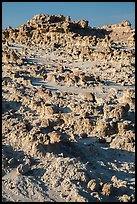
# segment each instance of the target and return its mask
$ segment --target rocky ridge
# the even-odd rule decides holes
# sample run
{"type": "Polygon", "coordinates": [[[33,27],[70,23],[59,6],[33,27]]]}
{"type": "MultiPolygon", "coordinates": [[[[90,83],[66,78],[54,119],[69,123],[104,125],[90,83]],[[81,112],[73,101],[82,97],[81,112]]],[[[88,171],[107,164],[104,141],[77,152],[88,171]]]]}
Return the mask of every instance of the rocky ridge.
{"type": "Polygon", "coordinates": [[[15,196],[7,196],[5,187],[3,191],[3,199],[12,200],[16,201],[15,195],[19,195],[20,200],[29,199],[32,201],[56,201],[59,199],[66,202],[109,201],[125,202],[134,201],[134,182],[131,182],[133,176],[126,181],[124,177],[124,172],[134,175],[134,164],[133,157],[135,150],[135,92],[134,88],[135,80],[135,71],[134,34],[135,30],[131,29],[130,21],[124,21],[115,25],[107,25],[100,28],[90,28],[87,20],[71,21],[70,16],[41,14],[35,16],[25,24],[14,29],[10,27],[2,32],[2,63],[3,67],[2,80],[2,127],[3,149],[2,160],[3,158],[3,185],[10,189],[15,196]],[[105,174],[109,174],[105,176],[101,175],[100,167],[105,174]],[[35,191],[32,183],[33,179],[36,186],[35,191]],[[10,174],[16,175],[11,179],[10,174]],[[114,84],[112,89],[109,83],[114,84]],[[106,152],[110,152],[111,158],[106,152]],[[44,194],[46,187],[48,190],[44,194]],[[36,193],[36,198],[34,195],[34,190],[36,193]]]}

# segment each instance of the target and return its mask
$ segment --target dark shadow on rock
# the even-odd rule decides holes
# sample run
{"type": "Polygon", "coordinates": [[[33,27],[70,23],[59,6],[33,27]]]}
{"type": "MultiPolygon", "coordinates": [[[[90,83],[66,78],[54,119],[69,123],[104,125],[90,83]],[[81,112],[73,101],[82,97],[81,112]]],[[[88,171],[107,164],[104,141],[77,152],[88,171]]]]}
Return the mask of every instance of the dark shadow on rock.
{"type": "MultiPolygon", "coordinates": [[[[121,180],[125,180],[129,181],[135,177],[134,173],[128,173],[125,171],[119,171],[112,166],[112,163],[116,164],[116,168],[122,168],[123,163],[127,163],[130,162],[134,163],[135,161],[135,155],[133,152],[129,152],[125,150],[117,149],[111,149],[107,143],[101,143],[101,145],[98,141],[96,144],[91,142],[90,144],[89,140],[92,138],[87,138],[85,139],[81,139],[76,142],[62,142],[53,144],[45,145],[44,150],[45,148],[45,152],[51,152],[55,154],[56,155],[63,157],[75,158],[85,164],[86,164],[86,169],[85,173],[89,179],[95,179],[99,180],[99,179],[105,183],[109,182],[112,183],[110,179],[114,176],[121,180]]],[[[127,190],[128,192],[129,193],[126,193],[130,195],[135,192],[127,187],[125,189],[124,187],[125,194],[127,190]]],[[[120,193],[117,189],[116,194],[119,195],[123,195],[123,189],[120,193]]],[[[116,199],[115,193],[113,198],[114,200],[116,199]]],[[[83,195],[83,192],[81,192],[81,195],[83,195]]]]}
{"type": "MultiPolygon", "coordinates": [[[[7,168],[9,166],[7,162],[9,160],[13,158],[14,160],[14,162],[12,166],[10,167],[13,168],[17,168],[18,165],[25,162],[24,161],[23,159],[28,155],[22,150],[15,150],[11,145],[7,144],[3,144],[2,147],[2,159],[4,163],[3,163],[5,168],[7,168]],[[5,161],[6,159],[6,163],[5,161]]],[[[36,160],[38,159],[33,159],[35,158],[29,155],[30,163],[31,166],[35,164],[35,165],[40,163],[39,162],[39,161],[36,160]]],[[[29,170],[26,174],[27,176],[31,174],[31,168],[30,171],[29,170]]]]}
{"type": "Polygon", "coordinates": [[[21,102],[12,101],[8,101],[4,100],[2,102],[2,113],[8,112],[10,109],[14,110],[15,112],[18,111],[21,106],[21,102]]]}
{"type": "Polygon", "coordinates": [[[102,39],[105,38],[105,35],[109,35],[112,31],[113,30],[107,31],[106,29],[102,28],[94,28],[90,27],[84,28],[79,28],[75,27],[75,24],[71,26],[73,27],[71,28],[72,32],[78,34],[82,36],[95,36],[102,39]]]}
{"type": "Polygon", "coordinates": [[[2,114],[3,114],[10,111],[9,115],[9,119],[11,117],[17,118],[16,117],[20,119],[24,118],[24,116],[22,114],[16,113],[20,108],[21,107],[23,107],[26,111],[35,112],[33,111],[29,108],[23,105],[22,104],[21,102],[13,101],[8,101],[4,99],[2,101],[2,114]]]}
{"type": "Polygon", "coordinates": [[[51,91],[58,92],[59,90],[52,86],[47,85],[47,83],[43,81],[42,82],[43,78],[39,78],[31,77],[31,82],[33,86],[42,86],[43,89],[50,89],[51,91]]]}
{"type": "Polygon", "coordinates": [[[134,124],[135,122],[135,112],[133,111],[129,111],[127,117],[126,115],[126,119],[133,122],[134,124]]]}
{"type": "Polygon", "coordinates": [[[18,160],[22,161],[25,155],[24,151],[21,150],[21,151],[14,150],[12,146],[10,145],[4,145],[6,144],[2,145],[2,162],[4,167],[3,171],[6,167],[6,169],[10,166],[11,168],[15,168],[19,165],[19,161],[18,160]],[[11,159],[13,159],[12,166],[10,165],[12,164],[8,164],[8,161],[11,159]]]}
{"type": "MultiPolygon", "coordinates": [[[[47,191],[48,193],[48,188],[44,182],[39,178],[38,177],[43,169],[39,169],[39,168],[35,170],[35,174],[34,171],[32,171],[28,172],[29,179],[32,185],[33,184],[35,186],[37,186],[41,188],[42,188],[43,191],[41,191],[42,194],[45,198],[46,200],[46,197],[51,199],[48,194],[47,191]]],[[[42,173],[44,174],[46,170],[45,169],[42,173]]],[[[55,200],[51,200],[54,201],[55,203],[55,200]]]]}

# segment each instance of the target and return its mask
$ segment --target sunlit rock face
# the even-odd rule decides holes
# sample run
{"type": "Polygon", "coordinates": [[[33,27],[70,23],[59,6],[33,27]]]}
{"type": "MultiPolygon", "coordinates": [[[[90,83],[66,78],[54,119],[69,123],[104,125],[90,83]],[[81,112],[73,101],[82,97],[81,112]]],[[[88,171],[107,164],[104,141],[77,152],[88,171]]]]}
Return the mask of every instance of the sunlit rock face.
{"type": "Polygon", "coordinates": [[[135,184],[135,160],[134,156],[135,148],[135,30],[131,28],[131,24],[127,20],[117,24],[107,25],[97,28],[93,28],[89,26],[88,21],[82,20],[72,21],[70,16],[58,15],[38,14],[24,24],[14,29],[10,27],[2,31],[2,163],[3,201],[56,202],[110,202],[114,201],[119,202],[135,202],[135,184]]]}

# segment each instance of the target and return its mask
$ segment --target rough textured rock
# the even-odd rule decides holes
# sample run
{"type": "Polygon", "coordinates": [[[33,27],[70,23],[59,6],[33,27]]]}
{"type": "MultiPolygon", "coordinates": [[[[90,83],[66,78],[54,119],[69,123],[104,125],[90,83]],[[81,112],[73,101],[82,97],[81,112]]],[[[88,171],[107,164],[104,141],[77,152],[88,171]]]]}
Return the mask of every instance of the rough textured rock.
{"type": "Polygon", "coordinates": [[[124,136],[116,136],[112,141],[110,144],[110,147],[113,148],[121,149],[130,151],[134,152],[135,150],[135,139],[134,135],[131,131],[127,131],[124,136]]]}
{"type": "Polygon", "coordinates": [[[89,181],[87,185],[88,189],[89,187],[91,191],[97,191],[97,193],[100,189],[102,187],[97,183],[96,182],[96,181],[97,180],[93,179],[89,181]]]}
{"type": "Polygon", "coordinates": [[[123,21],[120,23],[93,28],[88,25],[88,21],[84,20],[72,21],[69,16],[58,15],[38,14],[24,24],[14,29],[10,27],[2,31],[2,144],[2,175],[3,201],[16,202],[107,202],[115,201],[118,202],[134,202],[135,184],[135,160],[134,156],[135,148],[135,50],[135,30],[131,28],[130,21],[123,21]]]}
{"type": "Polygon", "coordinates": [[[105,183],[102,188],[102,194],[108,196],[109,196],[112,191],[112,185],[108,183],[105,183]]]}
{"type": "Polygon", "coordinates": [[[25,165],[21,164],[17,167],[17,173],[22,174],[26,174],[30,169],[30,165],[28,164],[23,164],[25,165]]]}
{"type": "Polygon", "coordinates": [[[95,97],[93,93],[86,92],[84,92],[80,94],[80,97],[85,100],[92,101],[90,102],[95,102],[95,100],[96,102],[95,97]]]}

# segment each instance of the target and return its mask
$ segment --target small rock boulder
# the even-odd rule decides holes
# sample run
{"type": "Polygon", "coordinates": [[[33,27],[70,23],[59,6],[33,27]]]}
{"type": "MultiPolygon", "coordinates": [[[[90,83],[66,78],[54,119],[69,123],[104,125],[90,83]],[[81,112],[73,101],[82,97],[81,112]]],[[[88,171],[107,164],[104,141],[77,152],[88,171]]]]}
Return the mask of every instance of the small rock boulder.
{"type": "Polygon", "coordinates": [[[80,96],[83,100],[87,100],[92,102],[96,102],[95,95],[93,93],[89,92],[84,92],[80,94],[80,96]]]}

